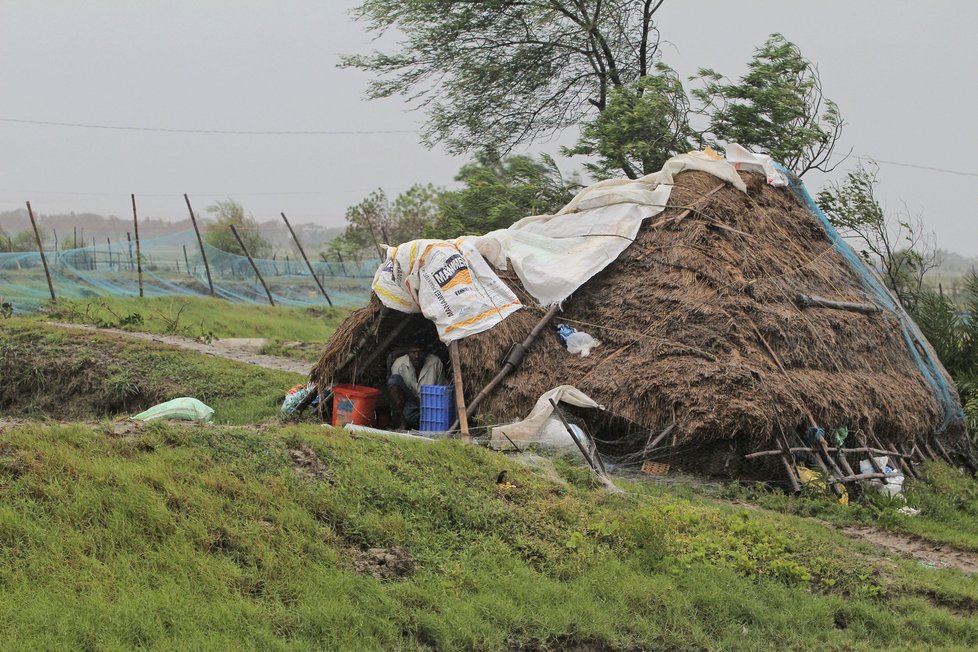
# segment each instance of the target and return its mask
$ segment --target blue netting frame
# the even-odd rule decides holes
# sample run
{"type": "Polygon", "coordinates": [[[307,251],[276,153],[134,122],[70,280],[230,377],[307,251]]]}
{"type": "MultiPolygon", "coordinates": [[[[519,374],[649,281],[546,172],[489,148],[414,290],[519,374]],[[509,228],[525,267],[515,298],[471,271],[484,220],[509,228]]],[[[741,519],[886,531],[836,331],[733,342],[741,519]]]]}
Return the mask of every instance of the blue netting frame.
{"type": "MultiPolygon", "coordinates": [[[[57,298],[78,299],[117,296],[139,296],[139,286],[135,260],[135,242],[121,242],[67,250],[45,251],[57,298]]],[[[144,294],[148,297],[175,296],[209,296],[210,292],[198,243],[192,229],[184,232],[140,241],[144,294]]],[[[16,313],[35,312],[50,300],[39,252],[6,253],[0,252],[0,301],[12,303],[16,313]]],[[[302,259],[256,259],[255,263],[268,285],[276,304],[288,306],[325,306],[326,301],[302,259]]],[[[216,296],[235,302],[267,304],[265,292],[246,258],[219,250],[205,244],[204,248],[211,270],[216,296]]],[[[373,275],[379,263],[376,258],[342,263],[312,262],[312,266],[335,306],[354,307],[362,305],[369,299],[373,275]]]]}

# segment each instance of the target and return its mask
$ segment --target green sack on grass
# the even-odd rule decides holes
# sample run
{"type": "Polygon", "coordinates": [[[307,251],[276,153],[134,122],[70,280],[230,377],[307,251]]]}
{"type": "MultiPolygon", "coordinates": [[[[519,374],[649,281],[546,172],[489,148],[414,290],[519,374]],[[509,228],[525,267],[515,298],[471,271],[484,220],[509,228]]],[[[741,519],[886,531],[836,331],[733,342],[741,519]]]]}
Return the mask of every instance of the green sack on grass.
{"type": "Polygon", "coordinates": [[[136,420],[149,421],[159,419],[167,419],[206,422],[212,418],[214,410],[197,399],[189,397],[180,397],[154,406],[132,417],[136,420]]]}

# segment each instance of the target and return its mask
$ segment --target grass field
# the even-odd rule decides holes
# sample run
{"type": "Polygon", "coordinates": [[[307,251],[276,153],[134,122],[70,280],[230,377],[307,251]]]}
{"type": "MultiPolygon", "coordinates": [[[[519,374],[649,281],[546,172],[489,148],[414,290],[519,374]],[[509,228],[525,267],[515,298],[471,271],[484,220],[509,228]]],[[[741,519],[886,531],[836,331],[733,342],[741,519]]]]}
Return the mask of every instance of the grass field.
{"type": "MultiPolygon", "coordinates": [[[[454,441],[423,442],[356,435],[312,424],[285,424],[277,416],[283,393],[303,378],[108,334],[69,332],[28,318],[0,319],[0,637],[3,649],[514,650],[978,649],[978,577],[893,556],[847,537],[840,528],[856,525],[911,535],[956,550],[978,552],[978,482],[936,462],[926,467],[927,481],[907,485],[907,500],[922,512],[915,519],[897,514],[898,503],[871,496],[846,508],[821,495],[791,497],[766,488],[618,480],[622,493],[608,492],[571,458],[532,458],[527,463],[454,441]],[[114,419],[184,394],[214,406],[217,425],[137,424],[114,419]]],[[[96,323],[104,309],[117,327],[165,333],[171,324],[224,337],[281,337],[281,341],[326,336],[338,315],[234,305],[206,299],[180,306],[164,303],[60,306],[58,319],[96,323]]]]}
{"type": "Polygon", "coordinates": [[[301,375],[275,371],[196,354],[152,343],[132,341],[116,335],[67,331],[26,319],[13,318],[0,322],[0,409],[6,415],[75,419],[89,419],[134,414],[163,401],[182,396],[190,396],[203,401],[216,410],[214,418],[218,423],[253,424],[277,416],[285,391],[305,379],[301,375]]]}
{"type": "Polygon", "coordinates": [[[431,443],[358,437],[312,425],[268,428],[181,427],[154,424],[123,437],[105,435],[98,427],[24,425],[5,432],[0,457],[0,617],[7,649],[281,649],[380,650],[409,649],[614,649],[973,649],[978,643],[976,579],[877,554],[810,519],[727,505],[632,484],[619,496],[597,488],[588,472],[557,459],[549,470],[535,471],[505,457],[451,441],[431,443]],[[383,548],[411,559],[387,579],[375,578],[366,549],[383,548]],[[498,472],[505,471],[512,488],[496,486],[498,472]]]}
{"type": "Polygon", "coordinates": [[[302,342],[323,344],[336,327],[349,313],[349,309],[315,308],[296,308],[237,303],[203,297],[157,298],[113,297],[84,300],[63,300],[34,315],[34,319],[114,327],[133,331],[179,335],[195,338],[266,338],[270,340],[276,353],[288,355],[291,349],[280,345],[284,342],[302,342]]]}

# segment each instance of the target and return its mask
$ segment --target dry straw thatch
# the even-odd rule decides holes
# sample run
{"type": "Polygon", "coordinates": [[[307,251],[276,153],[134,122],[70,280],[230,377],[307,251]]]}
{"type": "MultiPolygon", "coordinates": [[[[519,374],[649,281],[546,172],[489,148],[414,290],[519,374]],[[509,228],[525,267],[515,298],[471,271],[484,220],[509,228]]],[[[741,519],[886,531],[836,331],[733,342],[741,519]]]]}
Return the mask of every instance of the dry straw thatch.
{"type": "MultiPolygon", "coordinates": [[[[907,442],[932,435],[945,414],[908,352],[897,318],[886,310],[868,314],[836,309],[798,306],[798,295],[814,295],[845,302],[868,303],[860,281],[831,243],[818,220],[786,189],[767,186],[759,175],[741,173],[750,188],[747,195],[705,173],[692,171],[678,175],[668,209],[645,224],[631,247],[565,302],[554,323],[563,322],[590,333],[604,343],[585,358],[569,355],[549,328],[530,349],[520,369],[504,381],[476,412],[483,422],[501,423],[523,417],[543,392],[562,383],[576,386],[612,412],[656,432],[675,422],[676,443],[702,443],[734,438],[744,447],[768,446],[780,429],[798,431],[807,427],[810,413],[821,427],[859,429],[888,442],[907,442]]],[[[322,388],[337,382],[383,383],[384,355],[366,369],[353,363],[336,376],[333,371],[355,349],[360,360],[382,337],[404,319],[424,320],[385,309],[375,298],[338,328],[310,377],[322,388]]],[[[527,306],[491,330],[460,341],[461,366],[467,389],[475,393],[494,376],[511,345],[524,339],[544,313],[523,290],[514,275],[501,274],[527,306]]],[[[948,436],[961,435],[964,427],[955,424],[948,436]]]]}

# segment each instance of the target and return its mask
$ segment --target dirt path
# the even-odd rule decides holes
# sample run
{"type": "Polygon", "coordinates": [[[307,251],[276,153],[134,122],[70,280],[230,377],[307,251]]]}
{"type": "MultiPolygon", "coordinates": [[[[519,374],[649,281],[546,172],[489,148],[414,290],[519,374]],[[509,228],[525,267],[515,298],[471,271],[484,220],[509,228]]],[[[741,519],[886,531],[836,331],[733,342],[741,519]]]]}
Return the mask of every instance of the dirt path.
{"type": "Polygon", "coordinates": [[[842,529],[843,533],[850,537],[905,557],[911,557],[929,566],[940,568],[956,568],[968,574],[978,573],[978,555],[927,541],[911,535],[893,533],[866,526],[856,526],[842,529]]]}
{"type": "Polygon", "coordinates": [[[197,352],[202,354],[254,365],[269,369],[290,372],[307,375],[313,365],[309,362],[287,358],[258,354],[257,350],[267,342],[259,338],[236,338],[216,339],[210,344],[203,343],[187,337],[134,332],[111,328],[100,328],[95,326],[53,322],[45,323],[61,328],[87,331],[98,333],[108,333],[122,337],[155,342],[197,352]]]}

